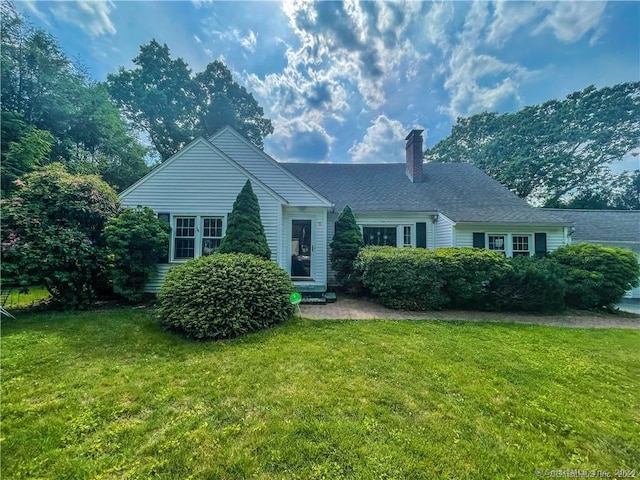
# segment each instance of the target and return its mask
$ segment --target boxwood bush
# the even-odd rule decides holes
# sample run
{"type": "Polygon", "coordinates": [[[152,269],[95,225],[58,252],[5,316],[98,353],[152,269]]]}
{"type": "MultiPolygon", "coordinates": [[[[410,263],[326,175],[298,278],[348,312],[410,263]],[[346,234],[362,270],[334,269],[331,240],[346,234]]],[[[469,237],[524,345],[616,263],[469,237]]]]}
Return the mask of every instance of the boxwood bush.
{"type": "Polygon", "coordinates": [[[562,310],[565,306],[564,301],[566,286],[560,265],[552,259],[531,257],[518,257],[507,259],[507,268],[493,277],[487,286],[486,305],[490,308],[499,310],[518,311],[553,312],[562,310]]]}
{"type": "Polygon", "coordinates": [[[637,286],[640,271],[636,254],[630,250],[593,244],[581,243],[560,248],[550,254],[550,257],[562,266],[567,287],[565,301],[568,306],[581,309],[610,308],[622,299],[626,291],[637,286]]]}
{"type": "Polygon", "coordinates": [[[442,263],[433,250],[375,246],[363,248],[359,253],[355,263],[355,272],[361,279],[364,286],[385,306],[396,309],[421,310],[441,309],[450,302],[443,290],[444,281],[442,273],[442,263]]]}
{"type": "Polygon", "coordinates": [[[247,254],[216,254],[188,261],[170,270],[158,296],[160,321],[166,327],[195,339],[218,339],[229,338],[270,327],[289,318],[294,310],[289,301],[289,296],[295,289],[287,273],[273,262],[247,254]]]}
{"type": "Polygon", "coordinates": [[[507,259],[501,254],[487,249],[467,248],[441,248],[436,250],[436,255],[442,264],[441,274],[444,282],[443,288],[444,294],[448,297],[450,306],[456,308],[469,308],[473,309],[487,307],[486,287],[491,280],[509,271],[507,259]]]}

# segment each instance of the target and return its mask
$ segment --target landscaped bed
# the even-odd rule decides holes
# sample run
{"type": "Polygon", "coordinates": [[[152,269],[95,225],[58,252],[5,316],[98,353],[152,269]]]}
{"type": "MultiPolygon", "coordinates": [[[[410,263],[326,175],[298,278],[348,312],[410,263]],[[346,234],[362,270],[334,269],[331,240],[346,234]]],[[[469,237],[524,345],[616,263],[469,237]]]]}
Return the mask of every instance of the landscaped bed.
{"type": "Polygon", "coordinates": [[[293,320],[269,330],[228,341],[194,343],[161,330],[151,309],[127,308],[83,313],[22,313],[2,323],[2,478],[318,478],[530,478],[575,470],[611,473],[640,468],[640,440],[637,435],[640,407],[640,330],[581,329],[509,324],[423,321],[337,321],[293,320]]]}

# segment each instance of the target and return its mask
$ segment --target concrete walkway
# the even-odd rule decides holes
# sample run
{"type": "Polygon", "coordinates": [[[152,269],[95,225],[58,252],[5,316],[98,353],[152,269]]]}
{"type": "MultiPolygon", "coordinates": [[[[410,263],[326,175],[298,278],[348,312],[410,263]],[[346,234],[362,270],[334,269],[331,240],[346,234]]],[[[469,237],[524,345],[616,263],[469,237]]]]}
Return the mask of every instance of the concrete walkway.
{"type": "Polygon", "coordinates": [[[627,318],[616,315],[601,313],[574,311],[566,314],[554,315],[542,315],[527,313],[513,313],[444,310],[446,311],[413,312],[387,309],[367,298],[352,298],[340,295],[336,303],[323,305],[300,305],[302,317],[313,319],[404,319],[408,320],[425,319],[452,321],[477,321],[531,324],[561,326],[583,328],[623,328],[640,329],[640,314],[635,318],[627,318]]]}

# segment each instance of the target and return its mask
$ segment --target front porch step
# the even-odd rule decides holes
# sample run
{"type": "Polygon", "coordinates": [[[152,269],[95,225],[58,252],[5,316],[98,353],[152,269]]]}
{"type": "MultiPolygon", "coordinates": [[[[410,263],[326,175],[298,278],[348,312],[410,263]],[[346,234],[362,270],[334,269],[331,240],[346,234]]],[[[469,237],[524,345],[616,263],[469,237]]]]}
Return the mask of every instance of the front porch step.
{"type": "Polygon", "coordinates": [[[327,302],[326,298],[322,297],[311,297],[303,295],[301,303],[304,304],[326,304],[327,302]]]}

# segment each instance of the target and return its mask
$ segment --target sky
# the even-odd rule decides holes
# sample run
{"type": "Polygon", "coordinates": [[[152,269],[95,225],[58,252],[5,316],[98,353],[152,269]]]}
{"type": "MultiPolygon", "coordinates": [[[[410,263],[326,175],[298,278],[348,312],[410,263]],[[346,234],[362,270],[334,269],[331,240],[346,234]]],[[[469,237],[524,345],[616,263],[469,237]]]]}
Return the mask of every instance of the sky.
{"type": "MultiPolygon", "coordinates": [[[[273,123],[276,132],[265,139],[265,151],[279,161],[372,163],[404,161],[404,139],[412,128],[425,129],[425,145],[430,147],[448,135],[456,119],[484,111],[509,112],[554,98],[560,98],[591,85],[599,87],[640,79],[640,1],[523,2],[519,1],[433,2],[403,1],[392,2],[224,1],[47,1],[18,0],[17,7],[37,26],[55,35],[68,57],[80,59],[96,80],[103,81],[120,67],[131,68],[140,46],[154,39],[169,46],[173,58],[182,57],[195,73],[203,70],[208,63],[221,59],[233,73],[234,79],[252,93],[273,123]]],[[[627,158],[618,168],[638,168],[638,158],[627,158]]]]}

